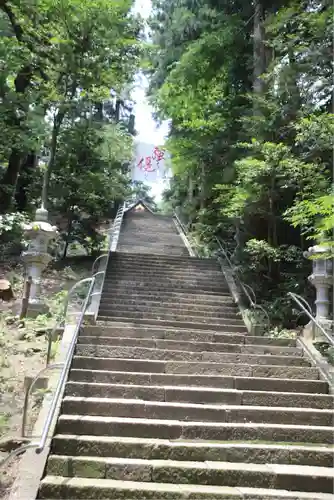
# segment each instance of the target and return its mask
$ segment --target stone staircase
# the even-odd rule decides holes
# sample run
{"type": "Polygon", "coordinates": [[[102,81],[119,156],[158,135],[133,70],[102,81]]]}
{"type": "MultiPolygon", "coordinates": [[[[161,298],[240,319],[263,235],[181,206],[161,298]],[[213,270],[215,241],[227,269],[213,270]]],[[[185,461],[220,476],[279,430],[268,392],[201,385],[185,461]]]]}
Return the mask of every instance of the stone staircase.
{"type": "Polygon", "coordinates": [[[158,255],[163,254],[181,256],[189,256],[188,252],[180,236],[177,231],[174,223],[171,217],[153,214],[148,211],[135,211],[131,210],[124,215],[123,226],[118,245],[118,251],[124,253],[146,253],[158,255]]]}
{"type": "Polygon", "coordinates": [[[152,228],[156,227],[152,219],[149,232],[154,253],[149,254],[150,245],[142,233],[139,237],[139,254],[133,238],[131,252],[124,249],[129,239],[125,233],[134,228],[132,221],[143,223],[144,216],[129,216],[121,237],[121,253],[111,254],[96,326],[84,326],[80,334],[44,476],[41,482],[38,499],[189,499],[234,499],[261,500],[286,499],[333,500],[333,397],[328,394],[328,387],[293,340],[249,336],[232,300],[226,283],[217,263],[211,260],[185,257],[182,246],[174,239],[172,245],[166,235],[174,229],[170,220],[164,219],[162,239],[152,228]]]}

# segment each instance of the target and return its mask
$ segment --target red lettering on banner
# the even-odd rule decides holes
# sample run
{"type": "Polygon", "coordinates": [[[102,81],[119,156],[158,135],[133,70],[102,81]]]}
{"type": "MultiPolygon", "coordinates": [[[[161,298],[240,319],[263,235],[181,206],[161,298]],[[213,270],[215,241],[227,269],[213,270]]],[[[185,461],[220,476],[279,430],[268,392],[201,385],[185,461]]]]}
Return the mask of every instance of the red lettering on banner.
{"type": "Polygon", "coordinates": [[[141,170],[147,173],[156,171],[159,167],[159,162],[163,160],[164,158],[164,151],[160,150],[158,147],[154,147],[153,151],[151,156],[146,156],[144,162],[144,157],[141,158],[138,163],[137,166],[141,170]],[[157,168],[153,168],[152,164],[152,160],[156,161],[157,168]]]}
{"type": "Polygon", "coordinates": [[[157,147],[155,147],[153,151],[152,158],[159,162],[164,159],[164,151],[161,150],[157,147]]]}
{"type": "Polygon", "coordinates": [[[145,171],[150,172],[148,171],[153,171],[152,166],[152,158],[149,156],[147,156],[145,160],[145,171]]]}

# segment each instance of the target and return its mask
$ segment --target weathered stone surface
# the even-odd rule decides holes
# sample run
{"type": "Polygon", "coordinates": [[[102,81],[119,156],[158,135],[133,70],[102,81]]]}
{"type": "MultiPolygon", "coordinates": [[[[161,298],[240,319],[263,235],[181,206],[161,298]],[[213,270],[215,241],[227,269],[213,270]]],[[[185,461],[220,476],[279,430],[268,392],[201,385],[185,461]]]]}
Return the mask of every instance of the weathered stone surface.
{"type": "Polygon", "coordinates": [[[271,354],[279,356],[285,356],[283,355],[292,356],[302,356],[302,349],[295,347],[279,346],[254,344],[254,345],[249,344],[241,346],[241,353],[260,354],[271,354]]]}
{"type": "Polygon", "coordinates": [[[99,337],[93,336],[95,337],[86,337],[81,335],[78,339],[78,344],[99,345],[108,345],[116,347],[116,346],[133,347],[137,347],[156,348],[156,341],[152,339],[133,338],[123,337],[102,337],[104,336],[99,337]]]}
{"type": "Polygon", "coordinates": [[[331,447],[281,445],[269,444],[237,443],[201,442],[196,440],[191,442],[179,440],[173,441],[157,439],[105,436],[86,436],[56,435],[52,444],[52,453],[59,455],[115,457],[149,459],[195,461],[217,461],[251,463],[273,463],[301,465],[316,465],[320,467],[331,467],[333,463],[334,451],[331,447]]]}
{"type": "Polygon", "coordinates": [[[121,459],[110,458],[106,464],[106,479],[113,479],[125,481],[148,481],[148,482],[152,480],[152,465],[145,463],[145,461],[135,460],[134,461],[121,459]]]}
{"type": "Polygon", "coordinates": [[[264,377],[286,378],[297,379],[317,379],[319,376],[317,368],[310,367],[280,366],[262,366],[252,365],[251,370],[251,377],[264,377]]]}
{"type": "MultiPolygon", "coordinates": [[[[328,391],[328,384],[319,380],[304,380],[298,377],[294,378],[293,377],[287,378],[265,378],[265,376],[261,378],[249,377],[246,378],[242,377],[235,377],[235,389],[244,390],[260,391],[264,393],[267,391],[287,392],[296,393],[316,393],[320,394],[322,393],[326,394],[328,391]]],[[[286,371],[294,374],[296,369],[289,367],[286,371]]],[[[309,369],[305,369],[307,374],[309,369]]],[[[278,371],[282,371],[279,367],[278,371]]],[[[276,366],[274,370],[277,370],[276,366]]]]}
{"type": "Polygon", "coordinates": [[[100,479],[105,478],[106,472],[106,464],[104,459],[84,457],[70,457],[53,455],[48,459],[47,470],[47,474],[56,476],[57,475],[67,477],[101,478],[100,479]]]}
{"type": "Polygon", "coordinates": [[[242,404],[247,405],[262,406],[264,405],[270,407],[295,407],[299,408],[304,407],[308,407],[316,409],[332,409],[334,401],[333,396],[327,395],[286,393],[272,392],[268,389],[267,391],[255,392],[257,391],[243,391],[242,404]]]}
{"type": "Polygon", "coordinates": [[[234,378],[229,376],[223,376],[205,375],[203,376],[196,374],[191,375],[191,374],[184,375],[180,374],[169,374],[151,374],[151,384],[165,384],[171,386],[190,386],[197,387],[195,386],[208,387],[213,387],[231,389],[234,387],[234,378]]]}
{"type": "Polygon", "coordinates": [[[103,479],[105,474],[107,479],[112,479],[126,481],[143,481],[160,483],[177,484],[223,485],[233,487],[241,484],[254,488],[262,488],[266,487],[280,489],[285,485],[286,489],[293,490],[316,491],[320,489],[326,493],[333,493],[333,473],[330,468],[261,464],[256,464],[208,461],[203,462],[189,461],[155,460],[114,458],[100,458],[52,456],[49,462],[49,474],[62,472],[62,476],[69,477],[75,476],[89,478],[103,479]],[[53,464],[59,464],[60,468],[53,468],[53,464]]]}
{"type": "Polygon", "coordinates": [[[95,358],[91,356],[74,356],[72,366],[73,368],[84,369],[112,370],[121,371],[125,370],[131,372],[140,372],[165,373],[165,361],[139,360],[135,359],[109,358],[95,358]]]}

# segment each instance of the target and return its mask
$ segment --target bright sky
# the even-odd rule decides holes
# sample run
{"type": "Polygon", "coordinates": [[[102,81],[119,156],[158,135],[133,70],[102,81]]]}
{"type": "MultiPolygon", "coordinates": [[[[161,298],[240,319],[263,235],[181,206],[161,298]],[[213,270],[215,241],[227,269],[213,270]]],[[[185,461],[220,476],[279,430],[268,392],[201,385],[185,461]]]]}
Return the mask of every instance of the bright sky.
{"type": "MultiPolygon", "coordinates": [[[[168,126],[167,122],[158,127],[152,117],[153,109],[149,104],[146,95],[146,91],[148,84],[147,79],[140,73],[136,79],[136,86],[132,96],[135,103],[134,109],[136,120],[136,129],[138,133],[136,140],[150,144],[161,145],[163,144],[168,131],[168,126]]],[[[151,10],[151,0],[136,0],[134,10],[140,14],[145,20],[149,17],[151,10]]],[[[152,191],[151,192],[157,201],[161,198],[161,194],[166,185],[161,182],[157,182],[155,183],[148,183],[151,187],[152,191]]]]}

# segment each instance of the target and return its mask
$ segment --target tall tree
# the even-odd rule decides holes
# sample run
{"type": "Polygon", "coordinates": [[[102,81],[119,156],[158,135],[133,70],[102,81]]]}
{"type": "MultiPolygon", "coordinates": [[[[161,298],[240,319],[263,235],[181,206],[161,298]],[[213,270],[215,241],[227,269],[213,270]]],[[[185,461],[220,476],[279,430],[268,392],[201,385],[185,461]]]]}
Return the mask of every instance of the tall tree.
{"type": "Polygon", "coordinates": [[[167,146],[172,154],[174,177],[166,196],[173,206],[178,208],[189,221],[193,230],[202,238],[210,237],[213,233],[222,237],[227,246],[235,250],[234,254],[246,280],[256,285],[260,298],[268,302],[272,314],[278,321],[277,310],[287,320],[285,293],[294,286],[302,291],[309,268],[301,253],[309,243],[306,237],[323,235],[333,221],[329,214],[332,197],[330,187],[332,180],[332,119],[331,109],[333,86],[331,78],[333,42],[331,32],[333,8],[326,0],[298,2],[294,0],[256,0],[251,3],[202,0],[196,3],[169,1],[155,4],[154,18],[151,24],[153,33],[151,97],[159,117],[172,120],[167,146]]]}
{"type": "Polygon", "coordinates": [[[131,14],[132,0],[120,3],[103,0],[62,0],[56,3],[50,0],[16,1],[7,1],[3,0],[0,4],[3,22],[7,31],[1,39],[0,48],[4,54],[5,70],[2,81],[2,104],[5,118],[6,130],[11,138],[11,149],[2,148],[8,159],[8,164],[0,184],[1,194],[0,211],[6,211],[12,203],[21,166],[28,154],[39,149],[44,139],[39,126],[44,122],[44,115],[52,125],[49,138],[50,160],[44,182],[44,204],[50,173],[54,166],[58,135],[64,119],[76,107],[80,106],[80,100],[101,101],[109,96],[110,88],[120,91],[123,85],[132,79],[138,60],[138,46],[137,39],[139,24],[131,14]]]}

